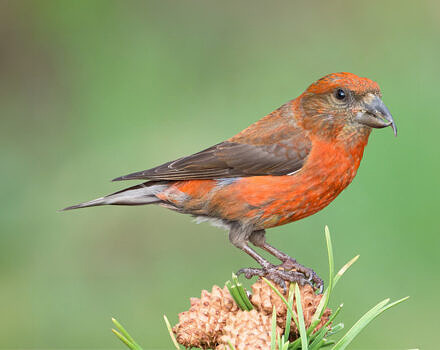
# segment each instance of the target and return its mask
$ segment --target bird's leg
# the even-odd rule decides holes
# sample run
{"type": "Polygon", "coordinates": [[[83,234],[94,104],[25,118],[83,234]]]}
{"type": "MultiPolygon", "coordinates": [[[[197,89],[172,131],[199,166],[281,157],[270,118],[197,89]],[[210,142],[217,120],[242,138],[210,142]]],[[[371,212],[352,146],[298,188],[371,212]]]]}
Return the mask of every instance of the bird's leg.
{"type": "Polygon", "coordinates": [[[262,268],[246,268],[240,269],[237,273],[237,275],[243,273],[248,279],[254,276],[266,277],[272,280],[279,285],[282,286],[285,292],[287,291],[286,282],[284,281],[297,282],[303,285],[306,283],[312,284],[310,280],[307,279],[303,273],[292,269],[288,270],[281,266],[275,266],[252,249],[248,244],[249,238],[253,231],[252,228],[244,225],[233,224],[229,233],[229,239],[233,245],[247,253],[260,264],[262,268]]]}
{"type": "Polygon", "coordinates": [[[300,264],[293,258],[272,246],[266,242],[265,230],[259,230],[251,233],[249,237],[250,242],[254,245],[266,251],[278,259],[283,263],[277,267],[284,269],[288,271],[294,270],[299,272],[305,275],[308,280],[313,282],[314,286],[321,292],[322,292],[324,284],[321,278],[310,268],[308,268],[300,264]]]}

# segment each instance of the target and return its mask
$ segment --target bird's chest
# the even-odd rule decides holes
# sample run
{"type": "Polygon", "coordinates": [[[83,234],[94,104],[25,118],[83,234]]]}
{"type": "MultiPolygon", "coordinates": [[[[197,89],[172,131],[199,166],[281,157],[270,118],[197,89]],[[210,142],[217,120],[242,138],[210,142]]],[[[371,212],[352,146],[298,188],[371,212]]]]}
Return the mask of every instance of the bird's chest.
{"type": "Polygon", "coordinates": [[[297,173],[283,179],[284,183],[274,191],[278,192],[273,201],[264,208],[261,218],[263,222],[263,226],[267,228],[280,225],[297,220],[312,215],[325,207],[339,195],[341,191],[349,185],[355,176],[363,154],[364,147],[356,147],[349,149],[343,146],[322,143],[312,151],[304,167],[297,173]]]}

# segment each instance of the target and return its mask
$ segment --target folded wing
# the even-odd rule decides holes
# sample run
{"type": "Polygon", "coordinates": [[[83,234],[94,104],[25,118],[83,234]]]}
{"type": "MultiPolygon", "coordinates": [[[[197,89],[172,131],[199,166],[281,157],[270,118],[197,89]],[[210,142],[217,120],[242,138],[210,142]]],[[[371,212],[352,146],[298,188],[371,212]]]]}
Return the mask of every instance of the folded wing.
{"type": "Polygon", "coordinates": [[[293,173],[301,169],[311,149],[311,142],[303,132],[297,132],[270,144],[257,144],[227,141],[220,143],[202,151],[164,164],[154,168],[119,177],[112,181],[139,179],[146,180],[184,180],[255,176],[274,175],[285,175],[293,173]]]}

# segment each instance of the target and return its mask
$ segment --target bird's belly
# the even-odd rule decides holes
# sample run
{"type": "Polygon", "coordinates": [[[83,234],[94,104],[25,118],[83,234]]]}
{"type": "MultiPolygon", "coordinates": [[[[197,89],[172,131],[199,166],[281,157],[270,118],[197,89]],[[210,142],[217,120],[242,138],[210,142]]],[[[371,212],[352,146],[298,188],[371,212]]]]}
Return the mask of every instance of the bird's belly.
{"type": "Polygon", "coordinates": [[[351,174],[337,174],[341,176],[318,176],[305,179],[302,175],[295,178],[289,176],[244,178],[235,188],[230,188],[226,197],[222,192],[212,198],[212,205],[217,208],[217,212],[224,218],[229,220],[250,221],[258,228],[268,228],[281,225],[307,217],[321,210],[333,201],[338,195],[352,180],[351,174]]]}

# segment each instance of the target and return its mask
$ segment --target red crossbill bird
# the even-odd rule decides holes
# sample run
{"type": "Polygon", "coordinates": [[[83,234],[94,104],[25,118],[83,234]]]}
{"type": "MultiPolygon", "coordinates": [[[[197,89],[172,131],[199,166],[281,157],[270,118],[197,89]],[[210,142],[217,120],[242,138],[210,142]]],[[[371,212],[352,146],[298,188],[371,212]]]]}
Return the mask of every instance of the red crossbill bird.
{"type": "Polygon", "coordinates": [[[331,203],[351,182],[355,176],[372,128],[383,128],[391,125],[396,135],[396,126],[389,111],[382,101],[378,83],[346,72],[330,74],[313,83],[298,97],[288,102],[231,138],[190,156],[180,158],[150,169],[119,177],[113,180],[147,180],[142,183],[103,197],[66,208],[71,209],[105,205],[139,205],[154,204],[195,217],[197,221],[206,221],[229,230],[229,240],[233,245],[247,253],[260,264],[262,268],[245,268],[238,271],[248,278],[255,276],[264,276],[284,286],[284,280],[312,284],[315,288],[322,289],[323,282],[312,270],[301,265],[296,260],[267,243],[265,236],[266,229],[296,221],[316,213],[331,203]],[[249,243],[268,252],[281,261],[281,265],[274,265],[257,253],[249,243]]]}

